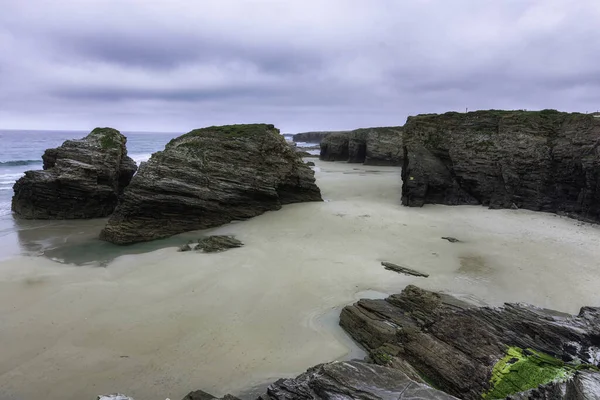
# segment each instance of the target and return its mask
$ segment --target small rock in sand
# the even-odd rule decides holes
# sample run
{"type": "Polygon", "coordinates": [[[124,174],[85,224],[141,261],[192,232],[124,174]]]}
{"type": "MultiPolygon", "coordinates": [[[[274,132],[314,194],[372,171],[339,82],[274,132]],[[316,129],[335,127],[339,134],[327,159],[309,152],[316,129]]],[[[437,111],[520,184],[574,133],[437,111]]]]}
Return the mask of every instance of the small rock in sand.
{"type": "Polygon", "coordinates": [[[415,270],[392,263],[388,262],[383,262],[380,264],[384,266],[386,270],[390,270],[395,272],[414,276],[423,277],[427,277],[430,275],[423,273],[419,272],[415,270]]]}
{"type": "Polygon", "coordinates": [[[453,237],[443,237],[441,238],[450,241],[448,242],[455,243],[460,242],[462,241],[453,237]]]}
{"type": "Polygon", "coordinates": [[[243,243],[235,238],[234,236],[220,235],[216,235],[203,238],[199,239],[195,249],[196,250],[208,253],[213,252],[218,252],[227,250],[233,248],[242,247],[243,243]]]}
{"type": "Polygon", "coordinates": [[[191,249],[193,248],[189,245],[192,243],[188,243],[188,244],[183,245],[179,247],[178,251],[181,252],[185,252],[193,250],[191,249]]]}
{"type": "Polygon", "coordinates": [[[116,393],[116,394],[105,395],[101,395],[97,397],[97,400],[135,400],[131,397],[127,396],[123,394],[116,393]]]}

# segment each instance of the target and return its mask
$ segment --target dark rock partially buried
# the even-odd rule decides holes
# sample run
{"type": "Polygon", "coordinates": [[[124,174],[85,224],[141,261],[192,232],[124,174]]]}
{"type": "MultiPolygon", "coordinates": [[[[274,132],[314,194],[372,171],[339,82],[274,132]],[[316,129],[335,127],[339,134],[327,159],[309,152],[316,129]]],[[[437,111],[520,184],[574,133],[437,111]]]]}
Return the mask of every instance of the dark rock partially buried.
{"type": "Polygon", "coordinates": [[[200,251],[207,253],[217,252],[221,252],[230,249],[244,246],[242,242],[233,236],[223,235],[214,235],[208,237],[199,239],[198,243],[194,249],[200,251]]]}
{"type": "Polygon", "coordinates": [[[319,188],[315,184],[314,171],[304,163],[273,125],[262,124],[215,126],[194,130],[169,142],[163,151],[154,153],[148,162],[143,163],[124,194],[123,199],[101,233],[101,239],[118,244],[126,244],[166,237],[182,232],[203,229],[220,225],[236,220],[244,220],[291,203],[322,200],[319,188]]]}
{"type": "Polygon", "coordinates": [[[480,204],[494,208],[519,208],[564,214],[585,220],[600,222],[600,119],[590,114],[568,113],[546,110],[536,112],[488,110],[465,113],[428,114],[409,117],[403,129],[404,152],[402,202],[406,207],[434,203],[451,205],[468,204],[480,204]]]}
{"type": "Polygon", "coordinates": [[[111,214],[116,206],[120,195],[131,180],[137,169],[135,162],[127,156],[126,139],[119,131],[111,128],[96,128],[89,135],[82,139],[65,141],[60,147],[46,150],[43,156],[43,170],[28,172],[14,184],[14,195],[12,201],[12,209],[18,217],[28,219],[79,219],[105,217],[111,214]]]}
{"type": "MultiPolygon", "coordinates": [[[[416,372],[428,382],[450,394],[467,399],[494,399],[537,388],[553,381],[560,381],[563,389],[569,387],[574,394],[580,386],[588,394],[600,395],[598,388],[598,365],[600,361],[600,308],[583,307],[577,317],[521,304],[508,304],[500,308],[478,307],[451,296],[427,291],[409,285],[401,294],[393,295],[384,300],[362,300],[343,309],[339,323],[350,335],[370,352],[372,359],[382,364],[399,368],[409,373],[416,372]]],[[[558,396],[559,390],[553,390],[558,399],[575,399],[596,398],[579,395],[564,397],[565,391],[561,389],[563,394],[558,396]]]]}

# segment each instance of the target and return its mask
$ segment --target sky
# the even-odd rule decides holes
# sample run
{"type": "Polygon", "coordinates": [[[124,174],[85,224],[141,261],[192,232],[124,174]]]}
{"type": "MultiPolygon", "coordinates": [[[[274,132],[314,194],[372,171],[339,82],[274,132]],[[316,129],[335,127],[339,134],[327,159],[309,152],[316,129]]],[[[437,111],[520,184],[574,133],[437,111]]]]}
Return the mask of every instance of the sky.
{"type": "Polygon", "coordinates": [[[600,0],[156,0],[0,0],[0,129],[91,129],[97,126],[108,126],[127,131],[185,131],[209,125],[262,122],[275,124],[283,132],[354,129],[358,127],[403,125],[408,115],[482,109],[545,109],[588,112],[600,110],[600,0]]]}

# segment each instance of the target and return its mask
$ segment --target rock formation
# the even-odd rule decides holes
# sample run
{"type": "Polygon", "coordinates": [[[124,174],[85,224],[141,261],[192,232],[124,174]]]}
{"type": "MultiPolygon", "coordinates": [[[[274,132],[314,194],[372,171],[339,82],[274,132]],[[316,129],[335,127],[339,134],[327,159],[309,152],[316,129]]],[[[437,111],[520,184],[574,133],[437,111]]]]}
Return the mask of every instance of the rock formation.
{"type": "Polygon", "coordinates": [[[591,115],[544,110],[539,112],[490,110],[465,113],[428,114],[409,117],[403,131],[404,151],[402,204],[409,206],[421,206],[427,203],[453,204],[480,204],[495,208],[522,208],[539,211],[562,213],[590,221],[600,222],[600,119],[591,115]]]}
{"type": "Polygon", "coordinates": [[[402,131],[402,127],[383,127],[381,128],[373,128],[367,129],[366,144],[366,154],[364,163],[367,165],[401,166],[403,158],[402,131]]]}
{"type": "Polygon", "coordinates": [[[83,139],[66,141],[58,148],[46,150],[43,156],[43,170],[29,171],[15,183],[11,209],[20,217],[27,219],[77,219],[103,217],[110,215],[116,206],[120,195],[131,180],[137,169],[135,162],[127,156],[126,139],[119,131],[111,128],[96,128],[83,139]]]}
{"type": "Polygon", "coordinates": [[[308,132],[298,133],[293,136],[293,142],[320,143],[326,137],[330,134],[335,133],[348,132],[346,131],[317,131],[313,132],[308,132]]]}
{"type": "Polygon", "coordinates": [[[339,132],[337,133],[333,133],[324,138],[321,142],[320,159],[326,161],[347,161],[349,158],[348,146],[349,142],[348,132],[339,132]]]}
{"type": "MultiPolygon", "coordinates": [[[[420,399],[445,400],[456,399],[445,393],[432,388],[425,384],[416,382],[399,370],[358,361],[349,361],[347,362],[334,362],[315,366],[294,379],[281,379],[269,386],[266,393],[260,396],[256,400],[310,400],[329,399],[388,400],[393,399],[416,400],[420,399]]],[[[219,400],[201,390],[189,394],[184,400],[219,400]]],[[[228,395],[221,400],[232,400],[236,398],[228,395]]]]}
{"type": "Polygon", "coordinates": [[[600,374],[597,367],[600,362],[600,308],[583,307],[577,317],[521,304],[508,304],[499,308],[478,307],[451,296],[427,291],[409,285],[401,294],[391,296],[384,300],[362,300],[343,309],[339,323],[351,336],[368,350],[373,361],[386,366],[400,369],[409,375],[416,374],[435,387],[460,398],[469,399],[497,399],[525,391],[544,391],[557,395],[556,399],[577,399],[600,398],[600,374]],[[574,397],[563,397],[570,391],[574,397]]]}
{"type": "Polygon", "coordinates": [[[178,233],[217,226],[236,220],[241,220],[256,216],[270,210],[276,210],[285,204],[309,201],[322,201],[320,191],[315,182],[314,173],[286,142],[273,125],[258,124],[211,127],[194,130],[169,142],[163,151],[153,154],[148,162],[143,163],[124,194],[123,198],[101,234],[101,239],[118,244],[127,244],[171,236],[178,233]]]}
{"type": "Polygon", "coordinates": [[[355,131],[334,133],[325,137],[321,143],[321,159],[327,161],[347,161],[351,163],[362,163],[370,165],[401,165],[403,155],[401,127],[383,127],[381,128],[368,128],[353,130],[355,131]]]}

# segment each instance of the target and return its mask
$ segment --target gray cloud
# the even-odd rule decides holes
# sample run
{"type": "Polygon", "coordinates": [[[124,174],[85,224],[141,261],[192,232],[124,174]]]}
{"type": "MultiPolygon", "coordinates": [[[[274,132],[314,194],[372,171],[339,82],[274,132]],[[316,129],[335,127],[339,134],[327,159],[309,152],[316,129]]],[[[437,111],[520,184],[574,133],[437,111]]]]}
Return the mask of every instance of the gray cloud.
{"type": "Polygon", "coordinates": [[[410,114],[484,108],[555,108],[572,111],[590,111],[600,108],[600,68],[598,64],[600,37],[597,33],[600,5],[596,0],[505,0],[501,2],[470,0],[370,0],[286,0],[245,0],[145,2],[141,0],[31,1],[3,0],[0,16],[0,128],[88,129],[97,125],[111,125],[124,130],[186,130],[204,125],[256,121],[273,122],[285,131],[333,129],[402,124],[410,114]]]}

